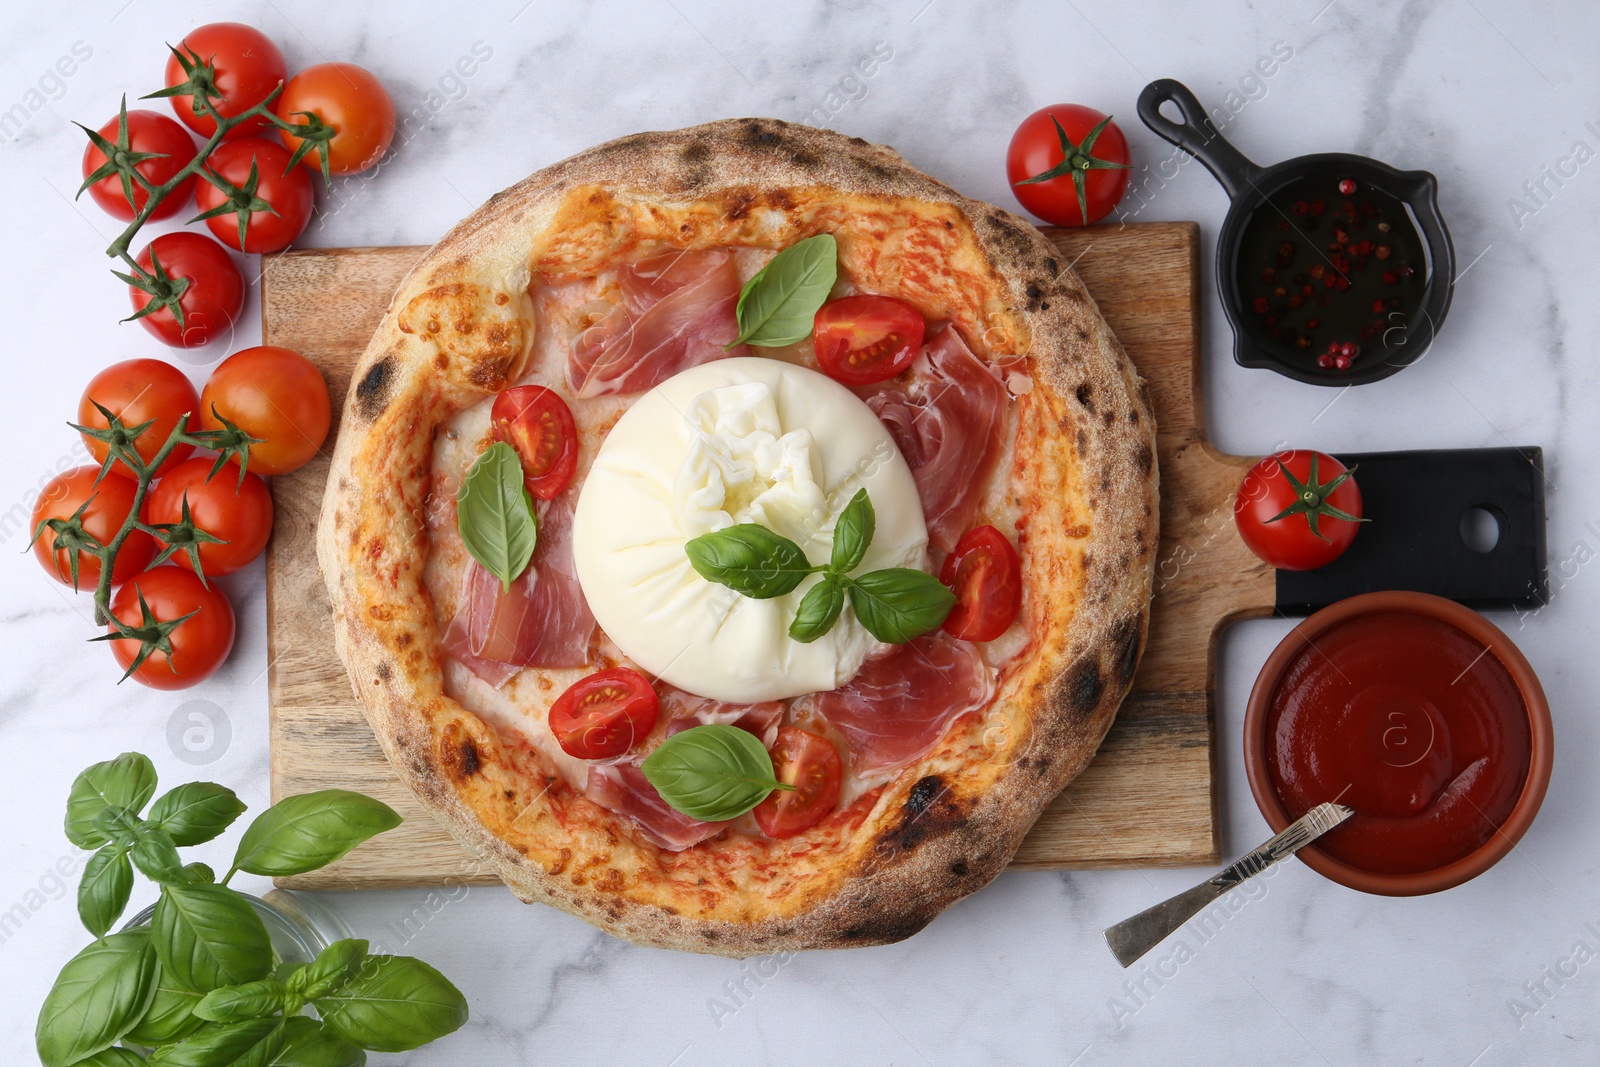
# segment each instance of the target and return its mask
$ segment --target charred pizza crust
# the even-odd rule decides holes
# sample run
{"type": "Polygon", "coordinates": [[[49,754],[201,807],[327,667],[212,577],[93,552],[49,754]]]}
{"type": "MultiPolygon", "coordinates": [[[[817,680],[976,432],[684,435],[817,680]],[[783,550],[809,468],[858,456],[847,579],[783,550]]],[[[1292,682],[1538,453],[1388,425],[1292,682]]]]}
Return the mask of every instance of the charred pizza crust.
{"type": "Polygon", "coordinates": [[[402,779],[465,846],[493,867],[520,899],[553,904],[632,942],[727,955],[886,943],[913,935],[949,904],[987,883],[1003,868],[1045,805],[1090,761],[1129,685],[1145,640],[1157,525],[1153,423],[1140,379],[1077,277],[1039,232],[1010,213],[960,195],[879,145],[774,119],[744,119],[624,137],[551,166],[493,197],[436,245],[403,283],[354,374],[318,527],[318,556],[334,609],[337,646],[379,741],[402,779]],[[422,577],[428,548],[424,511],[434,430],[447,417],[516,381],[537,326],[528,290],[534,276],[584,275],[643,248],[749,246],[777,249],[824,229],[839,238],[841,268],[866,289],[898,294],[956,326],[980,357],[1026,355],[1034,388],[1020,398],[1008,487],[1026,523],[1021,538],[1029,644],[986,713],[959,720],[934,751],[860,804],[790,842],[722,840],[671,854],[642,841],[607,812],[562,788],[536,758],[454,701],[444,689],[438,623],[422,577]]]}

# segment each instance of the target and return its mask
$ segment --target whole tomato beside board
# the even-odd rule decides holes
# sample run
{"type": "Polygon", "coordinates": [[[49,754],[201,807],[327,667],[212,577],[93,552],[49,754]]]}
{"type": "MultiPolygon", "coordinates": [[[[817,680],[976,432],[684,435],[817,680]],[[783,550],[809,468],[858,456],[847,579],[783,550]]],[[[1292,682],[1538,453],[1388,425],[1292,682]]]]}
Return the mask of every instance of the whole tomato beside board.
{"type": "Polygon", "coordinates": [[[1244,542],[1261,559],[1281,570],[1310,570],[1326,565],[1343,554],[1353,541],[1362,522],[1362,498],[1351,469],[1327,454],[1301,449],[1275,453],[1260,460],[1245,474],[1234,500],[1235,523],[1244,542]]]}
{"type": "Polygon", "coordinates": [[[1063,226],[1084,226],[1104,218],[1121,200],[1128,184],[1130,155],[1125,135],[1109,116],[1091,108],[1074,104],[1057,104],[1035,111],[1019,125],[1007,149],[1006,170],[1014,194],[1027,211],[1048,222],[1063,226]]]}

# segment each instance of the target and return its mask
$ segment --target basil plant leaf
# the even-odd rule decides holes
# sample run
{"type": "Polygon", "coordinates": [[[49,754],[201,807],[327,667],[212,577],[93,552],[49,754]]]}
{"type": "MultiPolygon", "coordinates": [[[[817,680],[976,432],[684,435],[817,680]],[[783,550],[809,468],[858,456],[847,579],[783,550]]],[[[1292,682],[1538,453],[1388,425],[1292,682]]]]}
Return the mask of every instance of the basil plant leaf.
{"type": "Polygon", "coordinates": [[[755,599],[771,599],[792,592],[812,570],[801,548],[794,542],[758,524],[747,522],[695,537],[688,541],[685,548],[692,566],[704,579],[724,585],[745,596],[755,599]]]}
{"type": "Polygon", "coordinates": [[[830,568],[836,574],[845,575],[860,565],[875,535],[875,511],[866,490],[858,491],[839,515],[834,528],[830,568]]]}
{"type": "Polygon", "coordinates": [[[193,1010],[193,1014],[202,1020],[225,1023],[267,1017],[278,1013],[284,1006],[286,990],[284,984],[272,977],[242,984],[217,988],[208,992],[193,1010]]]}
{"type": "Polygon", "coordinates": [[[322,950],[313,962],[296,969],[285,976],[284,981],[288,989],[310,1000],[327,996],[337,991],[367,956],[369,944],[365,939],[345,939],[332,943],[322,950]]]}
{"type": "Polygon", "coordinates": [[[776,788],[789,788],[776,780],[771,759],[761,741],[746,731],[724,724],[712,724],[690,728],[668,738],[640,764],[642,772],[668,805],[691,818],[711,822],[730,820],[753,809],[776,788]]]}
{"type": "Polygon", "coordinates": [[[181,871],[182,881],[188,884],[201,884],[214,883],[216,879],[214,870],[207,864],[197,861],[184,865],[181,871]]]}
{"type": "Polygon", "coordinates": [[[267,809],[250,824],[239,844],[233,868],[255,874],[276,877],[306,873],[335,861],[369,838],[400,825],[402,817],[382,802],[349,790],[332,789],[288,797],[267,809]]]}
{"type": "Polygon", "coordinates": [[[147,1008],[155,989],[156,957],[151,948],[150,930],[139,928],[96,940],[71,959],[62,969],[41,1008],[35,1031],[37,1053],[44,1067],[66,1067],[108,1049],[134,1026],[147,1008]]]}
{"type": "Polygon", "coordinates": [[[144,1067],[145,1060],[133,1052],[121,1047],[112,1047],[77,1062],[76,1067],[144,1067]]]}
{"type": "Polygon", "coordinates": [[[295,1016],[284,1022],[285,1040],[283,1047],[272,1060],[262,1067],[363,1067],[366,1063],[366,1053],[329,1031],[323,1023],[307,1016],[295,1016]]]}
{"type": "Polygon", "coordinates": [[[846,593],[844,584],[830,573],[810,589],[802,599],[794,619],[788,629],[789,636],[798,642],[811,643],[829,631],[838,619],[845,602],[846,593]]]}
{"type": "Polygon", "coordinates": [[[537,543],[538,529],[532,498],[526,487],[521,462],[515,450],[508,444],[498,441],[490,445],[472,465],[457,496],[457,527],[469,553],[501,582],[503,591],[509,591],[511,584],[526,568],[531,560],[537,543]]]}
{"type": "Polygon", "coordinates": [[[171,836],[159,826],[150,822],[144,822],[137,830],[129,855],[135,866],[147,877],[160,884],[186,882],[184,867],[171,836]]]}
{"type": "Polygon", "coordinates": [[[178,847],[189,847],[212,840],[224,832],[247,807],[232,790],[218,784],[206,782],[194,782],[181,785],[169,791],[156,800],[147,818],[166,831],[178,847]]]}
{"type": "Polygon", "coordinates": [[[193,1015],[193,1011],[205,994],[181,986],[165,969],[158,966],[154,994],[141,1019],[124,1037],[124,1041],[152,1048],[178,1041],[187,1036],[199,1027],[202,1021],[193,1015]]]}
{"type": "Polygon", "coordinates": [[[800,241],[781,251],[745,284],[735,307],[739,334],[727,347],[743,343],[766,347],[777,347],[802,341],[811,334],[816,313],[828,297],[837,277],[837,244],[832,234],[819,234],[800,241]]]}
{"type": "Polygon", "coordinates": [[[112,760],[94,764],[79,774],[70,788],[65,823],[66,837],[80,848],[98,848],[110,839],[96,825],[95,818],[107,809],[118,808],[130,809],[135,816],[150,799],[157,787],[157,774],[149,758],[137,752],[127,752],[112,760]]]}
{"type": "Polygon", "coordinates": [[[238,1067],[271,1064],[286,1043],[287,1033],[279,1018],[259,1018],[230,1023],[206,1023],[179,1043],[164,1046],[156,1050],[145,1063],[150,1067],[238,1067]]]}
{"type": "Polygon", "coordinates": [[[106,844],[87,861],[78,891],[78,911],[84,926],[97,938],[104,936],[123,913],[130,897],[133,883],[132,867],[124,849],[115,844],[106,844]]]}
{"type": "Polygon", "coordinates": [[[369,1050],[385,1052],[409,1051],[454,1031],[468,1020],[468,1005],[462,993],[432,966],[411,957],[375,955],[367,957],[358,970],[336,993],[313,1000],[325,1026],[343,1040],[369,1050]]]}
{"type": "Polygon", "coordinates": [[[849,592],[851,604],[859,621],[878,640],[893,644],[903,644],[940,626],[955,604],[955,595],[930,573],[910,568],[886,568],[852,579],[849,592]]]}
{"type": "Polygon", "coordinates": [[[201,992],[266,978],[272,967],[272,950],[266,926],[247,898],[226,886],[207,884],[165,884],[152,916],[152,934],[163,970],[184,987],[201,992]]]}

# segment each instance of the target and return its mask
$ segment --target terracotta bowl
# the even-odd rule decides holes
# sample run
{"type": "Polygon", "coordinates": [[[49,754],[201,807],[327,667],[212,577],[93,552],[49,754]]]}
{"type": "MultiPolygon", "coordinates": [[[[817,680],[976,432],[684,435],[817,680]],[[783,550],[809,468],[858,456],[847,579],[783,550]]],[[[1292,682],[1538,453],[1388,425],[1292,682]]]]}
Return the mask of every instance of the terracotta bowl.
{"type": "Polygon", "coordinates": [[[1267,724],[1274,694],[1290,665],[1322,634],[1353,617],[1397,612],[1422,616],[1450,625],[1484,644],[1508,672],[1520,692],[1530,727],[1530,764],[1520,797],[1495,835],[1469,855],[1434,870],[1407,874],[1375,873],[1341,862],[1312,844],[1299,851],[1298,857],[1314,870],[1337,883],[1368,893],[1396,896],[1422,895],[1455,887],[1483,873],[1510,852],[1534,820],[1548,787],[1553,755],[1553,732],[1547,699],[1531,666],[1516,646],[1500,629],[1476,612],[1449,600],[1428,594],[1398,591],[1369,593],[1343,600],[1305,619],[1288,634],[1268,658],[1250,694],[1244,725],[1245,768],[1257,805],[1274,832],[1284,830],[1292,820],[1270,782],[1267,724]]]}

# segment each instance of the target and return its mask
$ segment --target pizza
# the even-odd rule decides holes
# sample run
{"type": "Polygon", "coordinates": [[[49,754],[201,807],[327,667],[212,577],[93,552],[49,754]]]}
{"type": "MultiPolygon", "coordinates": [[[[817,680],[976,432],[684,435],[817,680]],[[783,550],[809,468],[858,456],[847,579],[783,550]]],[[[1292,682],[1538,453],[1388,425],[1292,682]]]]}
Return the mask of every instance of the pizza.
{"type": "Polygon", "coordinates": [[[632,942],[732,956],[894,942],[1000,872],[1044,807],[1092,758],[1130,684],[1145,638],[1158,525],[1154,427],[1143,385],[1079,279],[1043,235],[1010,213],[957,194],[881,145],[767,118],[626,136],[544,169],[491,199],[433,247],[403,283],[353,373],[316,538],[341,657],[376,735],[398,774],[432,813],[524,901],[552,904],[632,942]]]}

